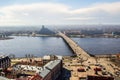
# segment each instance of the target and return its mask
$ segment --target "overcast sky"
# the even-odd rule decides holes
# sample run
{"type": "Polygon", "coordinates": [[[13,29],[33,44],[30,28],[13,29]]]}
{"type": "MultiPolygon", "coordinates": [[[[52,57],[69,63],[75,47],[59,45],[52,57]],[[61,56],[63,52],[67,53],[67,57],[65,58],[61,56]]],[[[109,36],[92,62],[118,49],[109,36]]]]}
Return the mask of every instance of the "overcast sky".
{"type": "Polygon", "coordinates": [[[61,25],[67,24],[68,25],[90,24],[120,24],[120,0],[0,0],[0,26],[4,26],[19,25],[56,25],[58,24],[61,25]]]}

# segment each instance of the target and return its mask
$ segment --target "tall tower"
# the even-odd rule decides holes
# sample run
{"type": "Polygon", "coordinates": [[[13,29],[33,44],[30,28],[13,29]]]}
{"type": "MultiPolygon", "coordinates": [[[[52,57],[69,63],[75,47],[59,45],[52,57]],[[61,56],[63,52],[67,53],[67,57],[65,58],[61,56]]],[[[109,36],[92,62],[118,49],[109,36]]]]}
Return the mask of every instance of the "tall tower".
{"type": "Polygon", "coordinates": [[[43,24],[42,27],[43,30],[45,28],[43,24]]]}

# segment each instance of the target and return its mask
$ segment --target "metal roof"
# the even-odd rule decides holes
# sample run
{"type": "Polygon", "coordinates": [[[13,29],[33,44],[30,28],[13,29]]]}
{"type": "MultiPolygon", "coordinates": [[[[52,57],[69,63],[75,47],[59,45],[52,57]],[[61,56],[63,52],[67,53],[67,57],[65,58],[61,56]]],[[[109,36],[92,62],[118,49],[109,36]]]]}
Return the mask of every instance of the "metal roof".
{"type": "Polygon", "coordinates": [[[51,61],[45,65],[45,67],[51,70],[61,62],[61,60],[53,60],[55,61],[51,61]]]}
{"type": "Polygon", "coordinates": [[[42,78],[43,78],[49,74],[50,70],[52,70],[55,66],[56,68],[57,64],[58,64],[62,61],[60,60],[53,60],[55,61],[51,61],[44,66],[42,71],[41,69],[40,72],[41,73],[39,73],[42,78]]]}
{"type": "Polygon", "coordinates": [[[51,71],[45,68],[39,72],[40,76],[43,78],[47,76],[49,73],[51,71]]]}

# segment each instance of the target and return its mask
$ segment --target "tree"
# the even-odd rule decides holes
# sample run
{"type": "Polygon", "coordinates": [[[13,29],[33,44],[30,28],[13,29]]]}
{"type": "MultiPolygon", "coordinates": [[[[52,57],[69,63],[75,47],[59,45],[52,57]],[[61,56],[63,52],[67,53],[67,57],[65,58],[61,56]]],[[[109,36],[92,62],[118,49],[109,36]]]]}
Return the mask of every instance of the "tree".
{"type": "Polygon", "coordinates": [[[88,58],[79,57],[78,59],[80,60],[77,62],[81,63],[82,66],[84,64],[82,63],[88,60],[88,58]]]}
{"type": "Polygon", "coordinates": [[[96,65],[98,62],[99,57],[95,57],[96,65]]]}
{"type": "Polygon", "coordinates": [[[29,57],[27,56],[29,55],[25,54],[25,58],[29,57]]]}
{"type": "Polygon", "coordinates": [[[15,59],[16,58],[15,54],[11,54],[8,56],[12,59],[15,59]]]}

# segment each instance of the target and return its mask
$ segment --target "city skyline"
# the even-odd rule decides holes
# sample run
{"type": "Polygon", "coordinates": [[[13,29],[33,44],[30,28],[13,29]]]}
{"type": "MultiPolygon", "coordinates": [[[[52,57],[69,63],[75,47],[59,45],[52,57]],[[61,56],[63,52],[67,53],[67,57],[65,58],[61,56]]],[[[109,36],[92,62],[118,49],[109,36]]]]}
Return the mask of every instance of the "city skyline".
{"type": "Polygon", "coordinates": [[[43,25],[41,24],[50,25],[73,25],[90,24],[120,24],[120,15],[119,17],[120,11],[120,1],[118,0],[102,0],[98,1],[94,0],[86,0],[88,1],[78,0],[71,1],[65,0],[3,0],[5,1],[0,0],[1,1],[0,6],[0,26],[9,26],[26,25],[43,25]]]}

